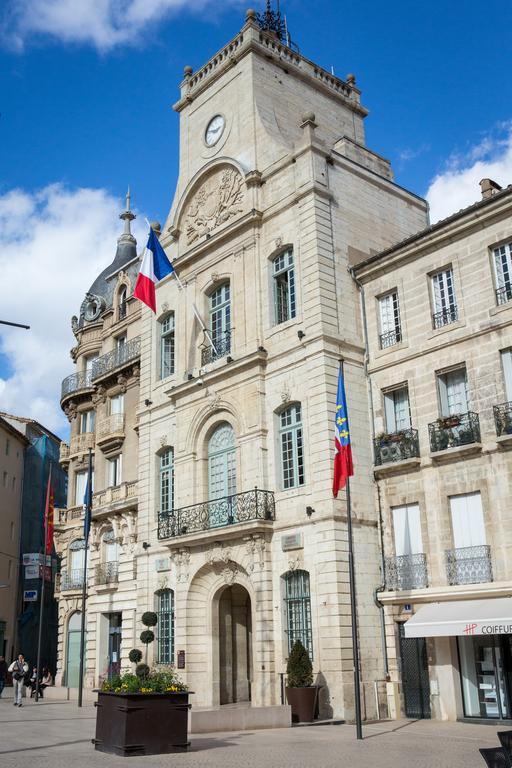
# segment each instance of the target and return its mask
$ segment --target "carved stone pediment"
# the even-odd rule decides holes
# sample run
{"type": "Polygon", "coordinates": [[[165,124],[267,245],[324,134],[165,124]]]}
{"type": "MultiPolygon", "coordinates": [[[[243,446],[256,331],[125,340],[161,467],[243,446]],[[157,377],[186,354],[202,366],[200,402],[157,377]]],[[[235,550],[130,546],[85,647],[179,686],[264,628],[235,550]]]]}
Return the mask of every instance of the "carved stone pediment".
{"type": "Polygon", "coordinates": [[[217,228],[244,211],[245,188],[242,176],[234,167],[222,166],[214,170],[201,184],[187,204],[183,214],[184,224],[182,228],[185,232],[186,242],[188,246],[217,228]]]}

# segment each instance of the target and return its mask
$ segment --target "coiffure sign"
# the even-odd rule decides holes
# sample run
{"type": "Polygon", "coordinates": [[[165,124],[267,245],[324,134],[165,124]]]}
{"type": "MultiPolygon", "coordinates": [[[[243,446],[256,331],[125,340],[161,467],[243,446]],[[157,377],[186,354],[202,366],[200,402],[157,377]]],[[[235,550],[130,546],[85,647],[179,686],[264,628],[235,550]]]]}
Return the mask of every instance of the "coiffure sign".
{"type": "Polygon", "coordinates": [[[487,635],[512,634],[512,623],[496,624],[484,624],[475,622],[466,624],[464,631],[464,635],[487,635]]]}

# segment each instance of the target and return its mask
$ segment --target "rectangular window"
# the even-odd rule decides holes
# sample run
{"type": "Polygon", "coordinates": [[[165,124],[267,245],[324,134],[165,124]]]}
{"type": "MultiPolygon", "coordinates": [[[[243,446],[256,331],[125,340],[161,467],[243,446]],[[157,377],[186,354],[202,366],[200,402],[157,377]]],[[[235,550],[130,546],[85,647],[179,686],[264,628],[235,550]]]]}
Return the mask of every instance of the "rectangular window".
{"type": "Polygon", "coordinates": [[[280,414],[280,432],[282,475],[282,485],[284,490],[303,485],[305,480],[304,471],[304,456],[303,433],[301,419],[301,406],[297,404],[289,407],[280,414]]]}
{"type": "Polygon", "coordinates": [[[161,337],[160,348],[160,378],[163,379],[175,373],[175,324],[174,313],[170,313],[160,324],[160,333],[161,337]]]}
{"type": "Polygon", "coordinates": [[[457,414],[466,413],[470,411],[469,402],[469,397],[466,370],[465,366],[443,374],[438,374],[437,378],[441,413],[442,417],[457,414]]]}
{"type": "Polygon", "coordinates": [[[505,393],[505,398],[507,402],[512,402],[512,350],[508,349],[500,352],[501,357],[503,374],[505,393]]]}
{"type": "Polygon", "coordinates": [[[485,545],[486,541],[485,529],[482,505],[480,492],[453,496],[449,498],[451,515],[454,548],[457,549],[485,545]]]}
{"type": "Polygon", "coordinates": [[[108,483],[109,487],[113,487],[117,486],[121,484],[121,470],[122,458],[120,453],[118,455],[108,460],[108,466],[107,464],[108,474],[108,483]]]}
{"type": "Polygon", "coordinates": [[[433,317],[433,325],[434,329],[440,328],[454,322],[458,319],[458,310],[455,292],[453,273],[452,267],[432,275],[431,279],[432,291],[433,317]]]}
{"type": "Polygon", "coordinates": [[[172,664],[174,661],[174,591],[167,589],[157,593],[157,609],[158,621],[156,629],[157,635],[157,663],[162,664],[172,664]]]}
{"type": "Polygon", "coordinates": [[[296,316],[296,304],[293,250],[289,249],[275,258],[273,262],[274,307],[275,321],[275,325],[288,321],[296,316]]]}
{"type": "Polygon", "coordinates": [[[84,500],[86,487],[87,477],[87,472],[83,471],[81,472],[77,472],[75,476],[75,506],[84,505],[84,500]]]}
{"type": "Polygon", "coordinates": [[[11,490],[14,491],[15,491],[16,483],[16,479],[14,475],[11,479],[11,490]]]}
{"type": "Polygon", "coordinates": [[[418,503],[411,504],[392,508],[395,549],[395,553],[397,557],[407,555],[418,554],[423,552],[423,548],[421,531],[420,510],[418,503]]]}
{"type": "Polygon", "coordinates": [[[390,347],[400,342],[402,338],[401,329],[398,293],[395,289],[379,299],[380,341],[380,348],[383,349],[390,347]]]}
{"type": "Polygon", "coordinates": [[[384,399],[386,422],[386,429],[388,433],[392,434],[411,427],[410,409],[409,401],[408,386],[403,386],[384,393],[384,399]]]}
{"type": "Polygon", "coordinates": [[[290,572],[284,575],[285,589],[285,605],[288,643],[288,652],[291,650],[296,641],[300,641],[308,652],[310,659],[313,660],[312,628],[309,573],[301,570],[290,572]]]}
{"type": "Polygon", "coordinates": [[[160,512],[170,512],[173,508],[173,453],[172,449],[167,449],[160,457],[160,512]]]}
{"type": "Polygon", "coordinates": [[[8,483],[8,474],[5,470],[3,473],[3,486],[6,487],[7,487],[8,483]]]}
{"type": "Polygon", "coordinates": [[[127,341],[127,336],[128,335],[124,334],[115,338],[115,341],[116,349],[120,349],[124,347],[127,341]]]}
{"type": "Polygon", "coordinates": [[[109,408],[110,410],[110,415],[120,414],[124,413],[124,394],[120,394],[110,398],[109,408]]]}
{"type": "Polygon", "coordinates": [[[82,413],[80,416],[80,432],[81,434],[94,432],[95,426],[95,411],[92,409],[82,413]]]}
{"type": "Polygon", "coordinates": [[[10,449],[10,442],[9,438],[6,439],[5,450],[5,454],[8,455],[9,455],[10,449]]]}
{"type": "Polygon", "coordinates": [[[494,249],[493,253],[496,285],[496,297],[498,305],[504,304],[512,299],[512,244],[506,244],[494,249]]]}

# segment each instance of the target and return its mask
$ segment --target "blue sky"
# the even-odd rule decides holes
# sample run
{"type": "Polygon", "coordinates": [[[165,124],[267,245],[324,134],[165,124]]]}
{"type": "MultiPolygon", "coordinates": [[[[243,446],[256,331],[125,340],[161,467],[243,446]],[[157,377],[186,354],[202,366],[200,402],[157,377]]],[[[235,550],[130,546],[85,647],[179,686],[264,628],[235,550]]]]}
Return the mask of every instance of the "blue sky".
{"type": "MultiPolygon", "coordinates": [[[[120,225],[116,217],[128,182],[139,218],[165,219],[172,200],[177,172],[178,144],[178,117],[172,110],[185,64],[197,68],[241,29],[249,2],[188,0],[3,0],[0,11],[0,252],[19,262],[19,268],[34,275],[34,286],[1,305],[0,314],[43,326],[45,339],[65,323],[67,333],[55,342],[60,354],[74,342],[68,331],[69,318],[95,271],[111,259],[120,225]],[[55,294],[39,316],[34,308],[40,290],[55,294]],[[46,286],[38,273],[44,263],[55,279],[46,286]],[[63,290],[69,300],[59,301],[63,290]]],[[[475,183],[489,167],[502,184],[512,183],[512,85],[509,54],[512,5],[504,0],[414,3],[409,0],[316,0],[287,0],[281,4],[292,36],[303,54],[341,77],[353,71],[370,114],[366,122],[368,146],[392,160],[397,182],[432,200],[433,209],[442,216],[479,198],[475,183]]],[[[49,370],[38,360],[39,379],[50,378],[44,392],[20,380],[30,376],[30,362],[38,346],[31,332],[0,331],[0,406],[48,417],[54,430],[63,424],[51,399],[58,400],[52,370],[72,367],[69,357],[49,370]]]]}

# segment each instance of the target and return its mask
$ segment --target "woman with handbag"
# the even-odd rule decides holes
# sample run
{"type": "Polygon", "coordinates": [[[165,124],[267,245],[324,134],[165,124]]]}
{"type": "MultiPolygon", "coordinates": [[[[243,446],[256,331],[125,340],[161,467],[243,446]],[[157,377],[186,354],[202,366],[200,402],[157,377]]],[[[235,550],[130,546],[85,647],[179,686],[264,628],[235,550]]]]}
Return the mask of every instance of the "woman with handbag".
{"type": "Polygon", "coordinates": [[[8,671],[12,673],[14,693],[14,706],[22,707],[22,696],[25,679],[25,676],[28,672],[29,668],[22,654],[19,654],[18,659],[12,662],[12,663],[9,667],[8,671]]]}

